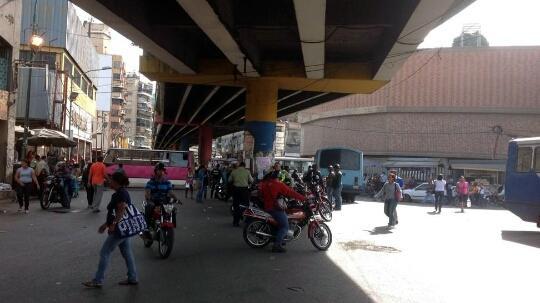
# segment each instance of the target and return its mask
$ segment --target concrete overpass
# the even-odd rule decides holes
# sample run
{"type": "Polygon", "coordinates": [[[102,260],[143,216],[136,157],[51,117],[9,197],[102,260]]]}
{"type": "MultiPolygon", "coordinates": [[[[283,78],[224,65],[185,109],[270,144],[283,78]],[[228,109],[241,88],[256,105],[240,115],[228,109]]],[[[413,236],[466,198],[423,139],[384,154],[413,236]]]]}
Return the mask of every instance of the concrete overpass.
{"type": "Polygon", "coordinates": [[[248,130],[254,137],[254,156],[266,156],[272,152],[276,118],[353,93],[369,94],[383,86],[422,41],[429,31],[475,0],[365,0],[275,0],[269,1],[213,0],[71,0],[76,4],[136,43],[146,51],[140,61],[140,71],[149,78],[161,82],[155,140],[155,148],[173,148],[188,144],[198,135],[201,159],[208,159],[211,154],[211,138],[242,128],[248,130]]]}

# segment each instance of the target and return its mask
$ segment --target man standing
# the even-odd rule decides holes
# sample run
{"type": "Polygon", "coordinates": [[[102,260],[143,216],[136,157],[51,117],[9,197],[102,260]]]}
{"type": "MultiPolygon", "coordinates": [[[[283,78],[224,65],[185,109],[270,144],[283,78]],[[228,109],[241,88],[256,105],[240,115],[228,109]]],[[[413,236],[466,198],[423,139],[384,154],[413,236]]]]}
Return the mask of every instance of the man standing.
{"type": "Polygon", "coordinates": [[[231,173],[229,178],[229,182],[233,185],[233,205],[234,211],[233,226],[238,227],[242,212],[240,205],[249,205],[249,196],[250,198],[249,184],[253,182],[253,179],[250,172],[245,168],[245,163],[241,162],[238,168],[234,169],[231,173]]]}
{"type": "Polygon", "coordinates": [[[211,193],[210,198],[213,199],[214,197],[214,193],[216,190],[217,185],[221,182],[222,172],[221,174],[220,166],[218,163],[212,170],[210,173],[211,179],[211,193]]]}
{"type": "Polygon", "coordinates": [[[333,180],[332,188],[335,205],[334,211],[335,210],[341,210],[342,204],[342,198],[341,193],[343,188],[342,181],[342,173],[340,170],[340,164],[335,164],[334,168],[335,174],[333,180]]]}
{"type": "Polygon", "coordinates": [[[36,165],[35,173],[37,178],[40,189],[39,192],[39,196],[40,202],[43,198],[42,196],[43,192],[43,183],[45,182],[46,178],[50,173],[49,167],[48,166],[45,160],[45,156],[40,157],[36,156],[36,159],[40,158],[39,159],[36,165]]]}
{"type": "Polygon", "coordinates": [[[326,178],[326,188],[328,199],[332,206],[333,202],[334,204],[333,191],[333,184],[335,176],[334,168],[331,164],[328,168],[328,174],[326,178]]]}
{"type": "Polygon", "coordinates": [[[106,168],[103,162],[103,157],[99,156],[96,163],[91,166],[89,173],[89,183],[88,185],[93,187],[94,194],[91,208],[95,212],[99,212],[99,209],[103,194],[104,186],[105,181],[107,177],[106,174],[106,168]]]}

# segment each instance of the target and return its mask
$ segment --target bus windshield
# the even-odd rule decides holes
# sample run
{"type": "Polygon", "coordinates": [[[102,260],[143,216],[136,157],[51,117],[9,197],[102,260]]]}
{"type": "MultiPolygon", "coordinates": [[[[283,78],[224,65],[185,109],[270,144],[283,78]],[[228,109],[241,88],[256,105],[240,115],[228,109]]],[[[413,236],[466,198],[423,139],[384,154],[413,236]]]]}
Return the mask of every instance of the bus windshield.
{"type": "Polygon", "coordinates": [[[351,150],[343,149],[326,149],[321,151],[320,156],[320,161],[319,163],[321,168],[326,168],[339,162],[342,170],[360,170],[361,160],[361,154],[357,152],[351,150]]]}

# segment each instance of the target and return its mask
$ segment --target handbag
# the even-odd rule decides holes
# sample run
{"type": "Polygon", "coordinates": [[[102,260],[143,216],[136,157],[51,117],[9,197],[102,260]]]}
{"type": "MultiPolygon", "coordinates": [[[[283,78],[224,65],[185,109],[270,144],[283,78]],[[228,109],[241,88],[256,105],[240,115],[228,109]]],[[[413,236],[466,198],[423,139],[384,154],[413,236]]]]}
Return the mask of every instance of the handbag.
{"type": "Polygon", "coordinates": [[[122,218],[117,222],[115,231],[117,238],[125,238],[137,235],[146,230],[147,226],[145,217],[133,204],[129,203],[125,210],[122,218]]]}
{"type": "Polygon", "coordinates": [[[399,190],[398,190],[397,186],[400,186],[396,183],[395,182],[395,187],[394,196],[396,201],[399,202],[402,200],[402,192],[399,190]]]}

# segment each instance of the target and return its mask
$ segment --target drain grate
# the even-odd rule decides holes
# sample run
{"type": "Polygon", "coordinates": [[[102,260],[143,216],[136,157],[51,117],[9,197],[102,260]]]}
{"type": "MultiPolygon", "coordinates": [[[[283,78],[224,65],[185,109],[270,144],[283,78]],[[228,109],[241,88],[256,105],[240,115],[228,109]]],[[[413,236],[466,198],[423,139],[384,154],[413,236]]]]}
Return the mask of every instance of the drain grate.
{"type": "Polygon", "coordinates": [[[355,250],[362,250],[378,252],[393,253],[395,253],[402,252],[394,247],[377,245],[370,243],[366,241],[349,241],[347,242],[341,242],[340,244],[346,251],[355,250]]]}

